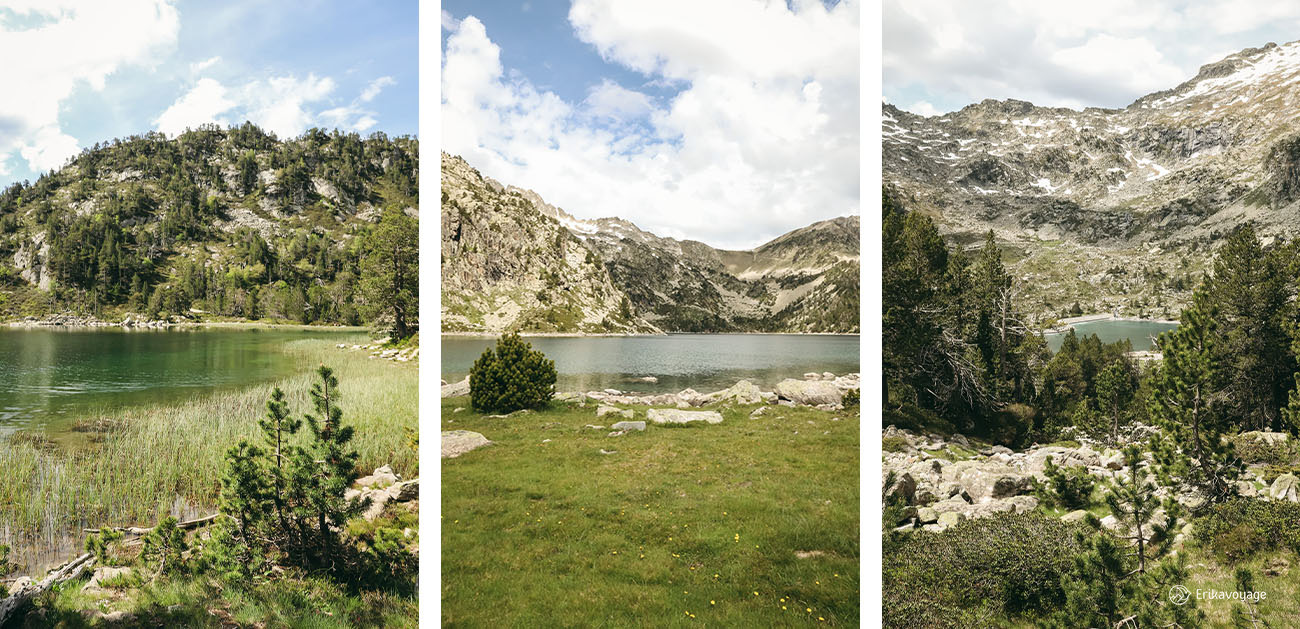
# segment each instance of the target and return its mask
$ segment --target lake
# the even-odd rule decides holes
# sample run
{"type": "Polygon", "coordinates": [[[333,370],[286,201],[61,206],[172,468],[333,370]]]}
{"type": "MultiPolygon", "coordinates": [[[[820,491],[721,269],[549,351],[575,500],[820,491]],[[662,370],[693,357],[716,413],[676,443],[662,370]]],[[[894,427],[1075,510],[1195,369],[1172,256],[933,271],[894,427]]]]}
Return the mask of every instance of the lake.
{"type": "MultiPolygon", "coordinates": [[[[742,379],[749,379],[767,390],[784,378],[802,378],[803,373],[831,371],[837,375],[860,371],[859,335],[731,334],[671,334],[651,336],[580,337],[524,337],[526,341],[556,362],[558,391],[587,391],[611,388],[626,391],[649,393],[677,392],[686,388],[709,392],[729,387],[742,379]],[[635,379],[647,376],[658,378],[656,383],[639,382],[635,379]]],[[[495,338],[442,336],[442,378],[450,383],[463,379],[484,349],[495,344],[495,338]]]]}
{"type": "Polygon", "coordinates": [[[53,430],[67,427],[74,418],[132,405],[174,401],[221,389],[236,388],[289,376],[302,370],[301,360],[284,351],[285,344],[296,340],[322,338],[335,342],[361,343],[367,339],[365,332],[332,330],[190,328],[178,330],[126,330],[119,328],[5,328],[0,328],[0,436],[17,429],[37,426],[53,430]]]}
{"type": "MultiPolygon", "coordinates": [[[[1144,351],[1152,348],[1151,338],[1159,336],[1163,332],[1177,328],[1177,324],[1153,321],[1107,320],[1076,323],[1071,326],[1080,338],[1090,335],[1095,335],[1104,343],[1111,343],[1126,339],[1131,340],[1133,351],[1144,351]]],[[[1050,350],[1055,353],[1061,346],[1065,338],[1065,333],[1050,333],[1044,335],[1050,350]]]]}

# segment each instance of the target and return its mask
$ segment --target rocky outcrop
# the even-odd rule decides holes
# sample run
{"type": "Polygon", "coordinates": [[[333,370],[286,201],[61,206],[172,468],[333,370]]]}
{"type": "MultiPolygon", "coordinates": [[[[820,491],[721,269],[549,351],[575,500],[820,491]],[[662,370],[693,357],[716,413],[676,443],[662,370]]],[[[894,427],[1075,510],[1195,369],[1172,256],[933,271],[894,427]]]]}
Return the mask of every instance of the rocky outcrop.
{"type": "Polygon", "coordinates": [[[1293,502],[1300,502],[1300,483],[1295,475],[1289,473],[1278,476],[1269,489],[1269,497],[1275,500],[1281,500],[1293,502]]]}
{"type": "Polygon", "coordinates": [[[463,380],[453,383],[443,384],[441,388],[441,397],[444,398],[465,396],[470,395],[470,379],[467,375],[463,380]]]}

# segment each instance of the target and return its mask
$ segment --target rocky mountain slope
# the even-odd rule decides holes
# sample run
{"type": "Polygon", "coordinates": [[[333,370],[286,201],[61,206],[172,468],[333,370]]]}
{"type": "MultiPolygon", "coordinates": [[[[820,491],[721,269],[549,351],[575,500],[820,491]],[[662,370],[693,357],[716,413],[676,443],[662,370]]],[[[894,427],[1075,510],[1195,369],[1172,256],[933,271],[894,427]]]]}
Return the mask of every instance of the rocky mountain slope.
{"type": "Polygon", "coordinates": [[[486,179],[460,158],[442,155],[443,332],[498,332],[504,330],[603,333],[694,331],[858,332],[859,218],[854,216],[829,220],[796,230],[751,251],[724,251],[696,241],[661,238],[617,217],[582,221],[551,205],[534,192],[486,179]]]}
{"type": "Polygon", "coordinates": [[[882,110],[884,181],[907,205],[934,215],[942,231],[965,243],[991,228],[1006,245],[1028,284],[1047,290],[1034,295],[1043,314],[1062,310],[1078,299],[1089,309],[1156,315],[1180,304],[1190,287],[1176,287],[1201,270],[1214,244],[1236,225],[1251,220],[1263,234],[1296,230],[1300,220],[1300,42],[1247,49],[1202,67],[1196,76],[1171,89],[1143,96],[1124,109],[1071,109],[1039,107],[1023,101],[985,101],[942,116],[920,117],[885,103],[882,110]]]}
{"type": "Polygon", "coordinates": [[[418,142],[408,137],[368,136],[312,129],[296,139],[279,139],[247,123],[227,129],[207,125],[170,139],[156,132],[95,145],[36,181],[13,184],[0,193],[0,313],[11,317],[73,311],[111,318],[127,312],[177,315],[195,312],[247,318],[271,317],[304,322],[363,323],[359,305],[359,239],[387,208],[417,216],[418,142]]]}

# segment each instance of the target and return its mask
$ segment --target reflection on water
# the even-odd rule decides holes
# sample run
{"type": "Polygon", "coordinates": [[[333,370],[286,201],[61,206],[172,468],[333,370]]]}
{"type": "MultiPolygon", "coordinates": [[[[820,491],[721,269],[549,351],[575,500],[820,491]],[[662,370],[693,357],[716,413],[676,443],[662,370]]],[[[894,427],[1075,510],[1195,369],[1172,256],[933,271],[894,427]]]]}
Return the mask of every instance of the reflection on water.
{"type": "MultiPolygon", "coordinates": [[[[1095,334],[1104,343],[1110,343],[1130,339],[1133,351],[1144,351],[1152,348],[1152,337],[1157,337],[1162,333],[1176,328],[1178,324],[1149,321],[1102,320],[1075,324],[1072,326],[1079,338],[1095,334]]],[[[1061,347],[1065,337],[1065,333],[1053,333],[1044,335],[1049,348],[1054,353],[1061,347]]]]}
{"type": "MultiPolygon", "coordinates": [[[[527,337],[526,341],[555,361],[558,374],[557,389],[561,391],[588,391],[608,388],[645,393],[675,392],[689,387],[704,392],[725,388],[747,378],[766,389],[785,377],[799,378],[809,371],[841,373],[859,372],[859,335],[719,334],[673,334],[658,336],[604,337],[527,337]],[[653,383],[638,380],[648,376],[658,380],[653,383]]],[[[493,338],[444,336],[442,340],[442,378],[450,382],[464,379],[477,356],[496,342],[493,338]]]]}
{"type": "Polygon", "coordinates": [[[176,400],[215,389],[236,387],[286,376],[297,370],[293,357],[283,351],[286,342],[311,338],[325,338],[342,342],[360,342],[365,336],[354,331],[238,329],[128,330],[117,328],[83,329],[41,328],[37,329],[0,328],[0,435],[19,428],[33,426],[60,427],[60,420],[128,405],[176,400]]]}

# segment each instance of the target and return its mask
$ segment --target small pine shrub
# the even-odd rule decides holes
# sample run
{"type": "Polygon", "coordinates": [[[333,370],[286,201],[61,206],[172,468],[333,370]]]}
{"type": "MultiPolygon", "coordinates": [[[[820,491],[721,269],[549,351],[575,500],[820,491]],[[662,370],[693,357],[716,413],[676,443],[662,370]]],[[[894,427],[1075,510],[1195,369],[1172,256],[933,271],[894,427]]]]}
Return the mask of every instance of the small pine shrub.
{"type": "Polygon", "coordinates": [[[178,522],[175,517],[168,516],[164,518],[144,537],[141,558],[147,563],[155,563],[158,574],[168,574],[184,572],[185,566],[185,557],[188,547],[185,537],[184,531],[177,526],[178,522]]]}
{"type": "Polygon", "coordinates": [[[1069,509],[1086,509],[1090,504],[1096,479],[1082,467],[1072,466],[1057,466],[1049,455],[1045,461],[1044,473],[1047,478],[1046,482],[1033,481],[1040,500],[1046,503],[1069,509]]]}
{"type": "Polygon", "coordinates": [[[488,348],[475,362],[470,371],[471,405],[475,411],[483,413],[508,413],[516,410],[542,407],[547,404],[553,395],[556,376],[554,361],[548,359],[540,352],[534,350],[515,333],[500,337],[495,348],[488,348]]]}
{"type": "Polygon", "coordinates": [[[986,624],[987,619],[1007,614],[1042,613],[1058,609],[1064,601],[1061,579],[1071,567],[1074,555],[1082,549],[1075,533],[1079,526],[1037,514],[999,513],[989,517],[969,520],[938,533],[920,531],[887,542],[883,555],[883,626],[903,628],[968,627],[986,624]]]}
{"type": "Polygon", "coordinates": [[[897,436],[885,437],[882,440],[882,450],[885,452],[906,452],[911,448],[905,437],[897,436]]]}
{"type": "Polygon", "coordinates": [[[846,410],[859,407],[860,403],[860,393],[859,389],[851,389],[846,391],[842,399],[842,404],[846,410]]]}
{"type": "Polygon", "coordinates": [[[1223,560],[1234,563],[1249,559],[1257,553],[1280,549],[1288,549],[1300,553],[1300,504],[1283,501],[1266,501],[1244,498],[1239,498],[1214,506],[1211,511],[1194,520],[1194,538],[1223,560]]]}

